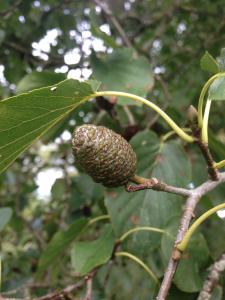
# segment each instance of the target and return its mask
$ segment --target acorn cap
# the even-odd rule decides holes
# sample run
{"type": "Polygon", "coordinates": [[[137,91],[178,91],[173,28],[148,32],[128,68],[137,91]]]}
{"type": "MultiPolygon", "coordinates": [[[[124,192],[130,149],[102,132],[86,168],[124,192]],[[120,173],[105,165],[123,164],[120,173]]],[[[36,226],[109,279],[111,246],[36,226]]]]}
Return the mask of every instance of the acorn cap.
{"type": "Polygon", "coordinates": [[[134,176],[136,169],[136,155],[131,146],[122,136],[105,127],[87,124],[75,128],[72,139],[72,149],[76,160],[85,171],[92,177],[94,181],[102,184],[107,187],[116,187],[124,185],[134,176]]]}

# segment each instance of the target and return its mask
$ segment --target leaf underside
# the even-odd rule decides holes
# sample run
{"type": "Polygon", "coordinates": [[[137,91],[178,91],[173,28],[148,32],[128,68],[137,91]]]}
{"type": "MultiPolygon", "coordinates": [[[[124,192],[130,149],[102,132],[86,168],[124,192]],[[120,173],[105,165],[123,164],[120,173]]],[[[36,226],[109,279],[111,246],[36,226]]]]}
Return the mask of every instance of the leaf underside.
{"type": "Polygon", "coordinates": [[[77,80],[67,79],[55,85],[33,90],[33,91],[16,96],[0,101],[0,173],[4,171],[12,162],[36,140],[40,138],[43,134],[61,120],[79,105],[91,96],[94,92],[92,85],[87,82],[81,82],[77,80]]]}

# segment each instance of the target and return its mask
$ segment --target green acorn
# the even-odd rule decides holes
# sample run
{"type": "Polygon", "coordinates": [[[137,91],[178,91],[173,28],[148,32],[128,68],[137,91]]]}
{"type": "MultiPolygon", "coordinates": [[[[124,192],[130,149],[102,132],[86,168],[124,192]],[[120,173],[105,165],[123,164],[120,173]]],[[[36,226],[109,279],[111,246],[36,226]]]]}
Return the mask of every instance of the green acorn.
{"type": "Polygon", "coordinates": [[[84,170],[92,177],[94,181],[102,184],[107,187],[116,187],[124,185],[135,175],[136,165],[136,155],[131,146],[122,136],[105,127],[88,124],[75,128],[72,139],[72,145],[73,153],[77,161],[84,170]]]}

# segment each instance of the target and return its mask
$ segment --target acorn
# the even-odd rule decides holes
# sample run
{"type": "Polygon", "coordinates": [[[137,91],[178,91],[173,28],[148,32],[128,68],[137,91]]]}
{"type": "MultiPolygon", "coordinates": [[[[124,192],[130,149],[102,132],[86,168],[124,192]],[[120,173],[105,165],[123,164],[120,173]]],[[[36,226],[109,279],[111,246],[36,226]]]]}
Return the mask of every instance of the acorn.
{"type": "Polygon", "coordinates": [[[97,126],[90,124],[86,124],[75,128],[73,133],[72,144],[73,153],[76,160],[84,170],[88,174],[92,177],[95,182],[100,183],[107,187],[116,187],[126,185],[135,174],[137,161],[135,153],[131,146],[122,136],[103,126],[97,126]]]}

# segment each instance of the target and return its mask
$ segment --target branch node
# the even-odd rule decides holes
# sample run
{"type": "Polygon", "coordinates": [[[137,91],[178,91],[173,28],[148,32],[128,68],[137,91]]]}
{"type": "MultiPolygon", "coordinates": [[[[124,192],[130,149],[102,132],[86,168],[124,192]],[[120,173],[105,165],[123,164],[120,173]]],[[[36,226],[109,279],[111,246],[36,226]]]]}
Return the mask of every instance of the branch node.
{"type": "Polygon", "coordinates": [[[205,160],[208,167],[208,172],[210,179],[212,179],[214,181],[218,181],[219,179],[219,173],[217,169],[216,167],[215,169],[215,161],[214,161],[211,153],[207,143],[203,141],[202,140],[201,134],[201,130],[198,126],[198,124],[194,122],[194,123],[191,124],[191,128],[193,133],[193,135],[196,139],[195,141],[201,151],[202,154],[205,160]]]}
{"type": "Polygon", "coordinates": [[[179,195],[184,196],[190,196],[191,192],[190,190],[182,188],[172,186],[168,185],[167,184],[162,182],[156,178],[152,178],[148,179],[140,177],[136,175],[135,175],[132,180],[134,182],[138,184],[136,185],[126,185],[125,188],[127,192],[134,192],[142,190],[151,189],[156,191],[160,191],[170,193],[179,195]]]}
{"type": "Polygon", "coordinates": [[[172,257],[174,261],[179,261],[181,257],[182,254],[180,250],[176,248],[175,247],[172,253],[172,257]]]}

